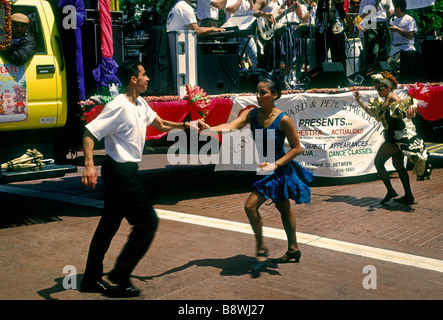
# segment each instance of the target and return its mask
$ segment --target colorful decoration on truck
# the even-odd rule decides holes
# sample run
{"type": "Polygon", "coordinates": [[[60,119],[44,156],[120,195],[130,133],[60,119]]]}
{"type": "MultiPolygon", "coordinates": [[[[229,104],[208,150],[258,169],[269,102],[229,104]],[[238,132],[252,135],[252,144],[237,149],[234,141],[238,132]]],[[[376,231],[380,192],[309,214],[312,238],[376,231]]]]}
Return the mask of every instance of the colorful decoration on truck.
{"type": "Polygon", "coordinates": [[[28,110],[27,91],[25,70],[24,65],[17,66],[12,64],[4,64],[0,66],[0,123],[26,121],[28,118],[28,110]]]}
{"type": "Polygon", "coordinates": [[[9,1],[10,0],[0,0],[0,21],[4,20],[4,24],[0,24],[0,50],[4,50],[8,49],[11,43],[12,36],[11,21],[10,19],[11,15],[11,7],[9,1]]]}
{"type": "Polygon", "coordinates": [[[118,66],[116,62],[113,57],[114,52],[113,41],[112,24],[110,12],[110,5],[109,0],[99,0],[100,21],[101,35],[101,47],[102,59],[98,67],[92,71],[94,77],[98,88],[105,87],[112,84],[121,84],[119,80],[116,75],[116,73],[118,66]]]}

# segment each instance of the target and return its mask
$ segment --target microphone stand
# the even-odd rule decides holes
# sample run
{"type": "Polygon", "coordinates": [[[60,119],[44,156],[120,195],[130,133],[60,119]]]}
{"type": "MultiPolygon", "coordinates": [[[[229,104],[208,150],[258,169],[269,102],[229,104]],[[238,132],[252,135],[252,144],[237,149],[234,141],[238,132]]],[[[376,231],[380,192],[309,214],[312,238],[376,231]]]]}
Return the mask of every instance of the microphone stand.
{"type": "MultiPolygon", "coordinates": [[[[329,11],[329,7],[327,8],[325,0],[322,4],[322,15],[323,21],[322,19],[322,24],[320,27],[323,34],[324,44],[324,50],[325,48],[324,55],[324,62],[328,62],[328,49],[327,45],[326,34],[328,31],[329,26],[328,17],[329,11]]],[[[319,4],[316,5],[319,7],[319,4]]]]}
{"type": "MultiPolygon", "coordinates": [[[[287,56],[289,56],[289,81],[290,87],[293,83],[295,86],[295,81],[293,77],[292,68],[292,56],[293,48],[292,33],[290,29],[290,26],[288,18],[287,6],[286,1],[283,1],[285,18],[286,18],[286,26],[288,34],[288,42],[289,40],[287,51],[287,56]]],[[[275,55],[274,58],[275,60],[275,55]]]]}
{"type": "MultiPolygon", "coordinates": [[[[312,9],[311,4],[308,0],[308,10],[309,14],[308,18],[309,36],[309,69],[313,68],[314,66],[312,56],[313,38],[313,32],[315,29],[311,27],[311,19],[312,9]]],[[[314,17],[314,27],[315,25],[315,15],[314,17]]]]}

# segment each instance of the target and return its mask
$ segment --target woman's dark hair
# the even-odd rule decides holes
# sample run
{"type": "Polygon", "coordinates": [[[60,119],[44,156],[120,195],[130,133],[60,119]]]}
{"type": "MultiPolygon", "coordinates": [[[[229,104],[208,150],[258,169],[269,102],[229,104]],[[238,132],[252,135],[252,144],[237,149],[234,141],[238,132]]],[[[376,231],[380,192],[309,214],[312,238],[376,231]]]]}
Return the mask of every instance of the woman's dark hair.
{"type": "Polygon", "coordinates": [[[283,81],[282,77],[280,73],[278,73],[263,79],[259,82],[267,83],[268,87],[272,94],[277,92],[277,96],[276,100],[280,98],[282,94],[281,92],[282,90],[283,85],[283,81]]]}
{"type": "Polygon", "coordinates": [[[138,77],[139,70],[138,65],[139,67],[140,63],[136,61],[127,61],[120,65],[117,70],[116,75],[120,81],[123,87],[125,87],[129,85],[131,77],[133,76],[138,77]]]}

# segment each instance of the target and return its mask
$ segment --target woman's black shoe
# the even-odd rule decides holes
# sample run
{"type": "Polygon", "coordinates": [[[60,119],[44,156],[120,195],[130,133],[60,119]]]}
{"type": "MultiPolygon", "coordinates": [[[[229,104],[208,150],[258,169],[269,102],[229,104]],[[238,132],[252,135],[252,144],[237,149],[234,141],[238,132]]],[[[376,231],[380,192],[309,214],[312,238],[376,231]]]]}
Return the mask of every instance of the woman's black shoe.
{"type": "Polygon", "coordinates": [[[429,159],[428,162],[426,164],[426,168],[424,174],[420,176],[417,175],[417,181],[424,181],[425,179],[429,180],[432,172],[432,166],[429,162],[429,159]]]}
{"type": "Polygon", "coordinates": [[[398,196],[398,195],[395,190],[391,190],[393,191],[388,191],[388,192],[384,198],[380,201],[380,205],[381,203],[382,205],[386,203],[392,199],[398,196]]]}
{"type": "Polygon", "coordinates": [[[301,257],[301,253],[300,250],[296,250],[298,251],[292,252],[287,251],[282,257],[274,259],[271,259],[271,262],[276,263],[289,263],[293,258],[295,261],[295,263],[298,263],[301,257]]]}
{"type": "Polygon", "coordinates": [[[264,269],[267,264],[268,260],[268,249],[264,249],[263,251],[257,252],[257,256],[253,266],[252,269],[252,276],[255,278],[259,277],[260,275],[261,270],[264,269]]]}
{"type": "Polygon", "coordinates": [[[403,196],[403,197],[392,200],[399,203],[408,204],[414,204],[415,200],[413,196],[403,196]]]}

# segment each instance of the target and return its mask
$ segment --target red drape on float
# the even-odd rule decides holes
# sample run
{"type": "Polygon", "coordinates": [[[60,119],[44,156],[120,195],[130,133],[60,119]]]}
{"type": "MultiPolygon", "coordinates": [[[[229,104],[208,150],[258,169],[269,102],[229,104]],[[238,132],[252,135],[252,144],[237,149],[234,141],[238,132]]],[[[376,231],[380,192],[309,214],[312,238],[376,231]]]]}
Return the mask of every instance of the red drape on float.
{"type": "Polygon", "coordinates": [[[100,15],[101,37],[101,48],[102,56],[108,58],[112,57],[114,52],[113,44],[112,21],[111,22],[110,5],[109,0],[99,0],[100,10],[100,15]]]}
{"type": "MultiPolygon", "coordinates": [[[[190,115],[192,120],[196,120],[202,118],[202,117],[191,105],[188,100],[176,100],[178,101],[148,102],[150,107],[163,119],[175,122],[183,122],[190,113],[190,115]]],[[[210,100],[210,104],[207,108],[209,113],[206,116],[205,122],[211,126],[215,126],[221,124],[226,123],[229,119],[233,105],[233,101],[229,98],[215,98],[210,100]]],[[[96,105],[88,112],[84,114],[86,123],[89,123],[99,115],[103,109],[105,105],[96,105]]],[[[151,126],[147,126],[146,140],[155,139],[159,139],[168,133],[165,132],[161,132],[155,129],[151,126]]]]}
{"type": "Polygon", "coordinates": [[[120,84],[120,82],[116,75],[116,73],[118,66],[113,57],[114,50],[113,47],[113,43],[112,24],[111,20],[109,0],[99,0],[100,10],[99,8],[100,18],[101,42],[101,50],[102,58],[100,63],[98,67],[92,71],[92,73],[95,79],[97,87],[100,89],[104,87],[105,88],[112,84],[120,84]]]}
{"type": "MultiPolygon", "coordinates": [[[[149,102],[150,107],[163,119],[165,119],[176,122],[183,122],[189,113],[190,113],[192,120],[196,120],[202,118],[202,116],[191,105],[188,100],[177,100],[179,101],[159,102],[149,102]]],[[[205,119],[206,123],[211,126],[215,126],[227,122],[233,106],[233,101],[229,98],[215,98],[210,100],[210,104],[207,108],[208,112],[205,119]]],[[[148,126],[147,130],[146,139],[159,139],[168,133],[158,131],[151,126],[148,126]]]]}

